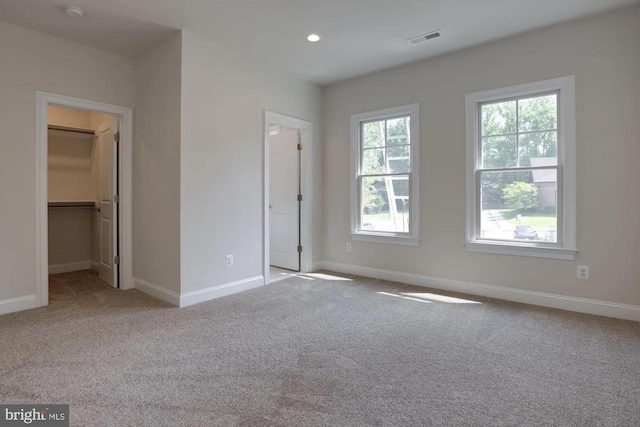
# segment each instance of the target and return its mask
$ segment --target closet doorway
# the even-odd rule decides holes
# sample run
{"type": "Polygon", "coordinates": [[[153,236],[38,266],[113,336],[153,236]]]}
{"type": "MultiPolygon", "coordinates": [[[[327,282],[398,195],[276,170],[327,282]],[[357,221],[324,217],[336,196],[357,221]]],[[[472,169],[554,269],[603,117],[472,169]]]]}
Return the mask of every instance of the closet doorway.
{"type": "Polygon", "coordinates": [[[37,189],[38,197],[37,212],[38,228],[37,239],[38,276],[37,297],[39,306],[43,306],[54,300],[62,299],[69,295],[88,293],[95,289],[108,287],[132,289],[131,266],[131,109],[50,94],[38,93],[38,142],[37,189]]]}
{"type": "Polygon", "coordinates": [[[118,136],[119,118],[112,115],[51,105],[48,108],[47,156],[48,228],[48,262],[50,275],[80,271],[95,270],[100,280],[113,287],[119,287],[118,260],[119,251],[118,238],[118,210],[114,208],[118,195],[118,136]]]}

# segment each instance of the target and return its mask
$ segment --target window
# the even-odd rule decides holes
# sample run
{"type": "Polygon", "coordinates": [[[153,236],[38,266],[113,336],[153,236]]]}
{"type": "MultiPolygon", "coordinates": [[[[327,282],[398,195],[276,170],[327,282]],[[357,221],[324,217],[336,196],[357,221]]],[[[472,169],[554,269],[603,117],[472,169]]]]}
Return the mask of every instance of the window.
{"type": "Polygon", "coordinates": [[[575,125],[574,76],[471,94],[466,96],[467,133],[467,248],[472,251],[573,260],[577,251],[575,247],[575,125]]]}
{"type": "Polygon", "coordinates": [[[417,246],[419,242],[418,158],[418,133],[419,109],[418,104],[404,106],[355,115],[351,116],[352,143],[351,221],[352,225],[352,240],[417,246]]]}

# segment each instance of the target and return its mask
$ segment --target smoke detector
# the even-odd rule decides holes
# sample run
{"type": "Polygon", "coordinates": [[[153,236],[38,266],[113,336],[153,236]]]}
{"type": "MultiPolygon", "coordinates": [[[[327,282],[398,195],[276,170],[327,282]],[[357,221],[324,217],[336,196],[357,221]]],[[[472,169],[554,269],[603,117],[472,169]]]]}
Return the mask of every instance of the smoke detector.
{"type": "Polygon", "coordinates": [[[76,19],[81,18],[84,16],[84,12],[81,8],[74,6],[69,6],[65,8],[65,14],[68,16],[76,19]]]}
{"type": "Polygon", "coordinates": [[[437,30],[430,33],[425,34],[407,39],[407,41],[413,45],[415,45],[428,41],[441,37],[442,35],[441,31],[437,30]]]}

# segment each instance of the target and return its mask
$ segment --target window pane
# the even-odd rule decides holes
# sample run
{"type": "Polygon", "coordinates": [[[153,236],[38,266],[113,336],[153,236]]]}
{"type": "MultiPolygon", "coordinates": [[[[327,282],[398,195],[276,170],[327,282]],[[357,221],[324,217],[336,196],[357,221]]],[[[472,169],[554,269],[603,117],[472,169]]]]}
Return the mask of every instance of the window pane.
{"type": "Polygon", "coordinates": [[[404,159],[389,159],[389,173],[406,173],[410,172],[410,161],[408,157],[404,159]]]}
{"type": "Polygon", "coordinates": [[[397,177],[392,179],[394,194],[397,197],[409,197],[409,181],[407,177],[397,177]]]}
{"type": "Polygon", "coordinates": [[[408,157],[410,156],[410,146],[408,145],[404,145],[402,146],[397,146],[387,147],[387,154],[389,158],[408,157]]]}
{"type": "Polygon", "coordinates": [[[516,135],[512,135],[508,136],[488,137],[482,138],[482,168],[500,168],[517,166],[517,157],[516,155],[517,147],[516,143],[517,139],[516,135]]]}
{"type": "Polygon", "coordinates": [[[481,131],[482,136],[507,134],[516,132],[516,101],[510,101],[483,105],[481,106],[481,131]]]}
{"type": "Polygon", "coordinates": [[[409,143],[409,139],[405,136],[389,136],[387,139],[387,146],[401,145],[405,145],[409,143]]]}
{"type": "Polygon", "coordinates": [[[548,166],[557,165],[557,130],[550,132],[537,132],[527,133],[519,135],[519,156],[520,166],[548,166]]]}
{"type": "Polygon", "coordinates": [[[402,118],[394,119],[387,121],[387,146],[400,145],[405,145],[410,143],[409,137],[410,125],[410,117],[406,117],[402,118]]]}
{"type": "Polygon", "coordinates": [[[400,177],[363,177],[361,192],[361,230],[401,233],[409,233],[409,227],[409,176],[400,177]]]}
{"type": "Polygon", "coordinates": [[[384,146],[384,121],[378,121],[376,122],[362,123],[362,130],[363,148],[371,148],[380,147],[384,146]]]}
{"type": "Polygon", "coordinates": [[[557,242],[557,170],[553,168],[539,170],[511,172],[481,172],[481,238],[538,242],[557,242]]]}
{"type": "Polygon", "coordinates": [[[362,174],[366,175],[377,174],[385,173],[384,153],[384,149],[367,149],[363,150],[362,163],[362,174]]]}
{"type": "Polygon", "coordinates": [[[552,130],[557,129],[557,94],[537,97],[526,99],[518,100],[518,132],[524,132],[546,130],[552,130]]]}

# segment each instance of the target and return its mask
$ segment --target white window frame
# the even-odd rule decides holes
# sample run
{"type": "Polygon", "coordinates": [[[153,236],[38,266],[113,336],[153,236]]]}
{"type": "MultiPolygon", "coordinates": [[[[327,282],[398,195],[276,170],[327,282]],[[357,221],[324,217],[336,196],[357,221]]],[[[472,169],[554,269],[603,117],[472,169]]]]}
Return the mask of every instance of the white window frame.
{"type": "Polygon", "coordinates": [[[420,142],[419,133],[419,104],[412,104],[352,115],[351,120],[351,224],[351,239],[357,241],[393,244],[409,246],[419,246],[419,209],[420,205],[419,194],[419,146],[420,142]],[[409,192],[410,196],[409,223],[409,233],[386,232],[371,230],[361,230],[360,199],[361,153],[361,123],[366,122],[396,118],[410,115],[410,179],[409,192]]]}
{"type": "Polygon", "coordinates": [[[576,148],[575,125],[575,76],[568,76],[559,78],[504,88],[468,94],[466,95],[467,167],[466,203],[467,207],[467,235],[466,246],[468,251],[568,260],[574,260],[577,253],[576,244],[576,148]],[[547,94],[551,92],[558,92],[558,195],[558,243],[538,242],[528,242],[486,239],[480,238],[480,180],[478,170],[481,166],[480,135],[480,106],[485,103],[547,94]]]}

